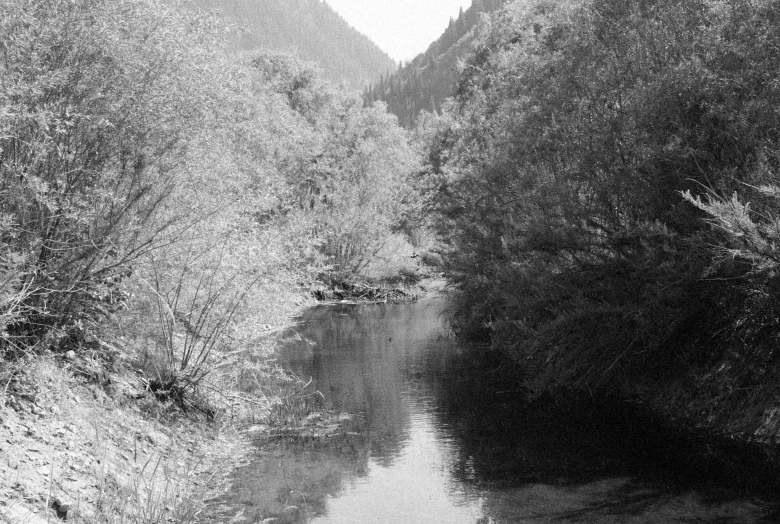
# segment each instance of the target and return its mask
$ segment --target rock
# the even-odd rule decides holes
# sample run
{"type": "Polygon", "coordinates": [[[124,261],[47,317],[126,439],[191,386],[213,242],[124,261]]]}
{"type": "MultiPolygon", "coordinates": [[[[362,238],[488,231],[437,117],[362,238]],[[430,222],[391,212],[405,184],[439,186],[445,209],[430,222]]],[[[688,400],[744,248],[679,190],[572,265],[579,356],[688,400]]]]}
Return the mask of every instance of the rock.
{"type": "Polygon", "coordinates": [[[75,351],[71,350],[70,350],[66,352],[65,357],[66,359],[71,361],[75,360],[76,356],[76,355],[75,351]]]}
{"type": "Polygon", "coordinates": [[[300,520],[300,510],[296,507],[287,507],[280,516],[277,520],[278,524],[297,524],[300,520]]]}
{"type": "Polygon", "coordinates": [[[70,498],[65,495],[59,495],[53,499],[52,504],[52,508],[57,512],[57,516],[62,519],[66,519],[69,517],[73,518],[73,510],[75,509],[75,505],[70,498]]]}
{"type": "Polygon", "coordinates": [[[158,447],[167,447],[171,444],[171,439],[166,435],[160,432],[151,430],[146,433],[144,437],[147,441],[154,445],[158,447]]]}
{"type": "Polygon", "coordinates": [[[78,507],[74,506],[66,512],[58,513],[58,517],[62,519],[62,520],[84,522],[95,522],[95,519],[88,519],[87,517],[83,516],[81,512],[78,507]]]}
{"type": "Polygon", "coordinates": [[[15,396],[11,395],[8,400],[7,403],[14,411],[19,412],[23,410],[23,406],[20,402],[15,396]]]}
{"type": "Polygon", "coordinates": [[[28,524],[46,524],[47,520],[37,515],[32,511],[19,504],[13,504],[7,507],[0,506],[0,522],[9,522],[14,523],[16,522],[28,524]]]}
{"type": "Polygon", "coordinates": [[[262,521],[261,520],[261,524],[281,524],[282,521],[278,518],[269,518],[262,521]]]}
{"type": "Polygon", "coordinates": [[[32,485],[29,481],[25,480],[17,480],[13,485],[13,489],[21,494],[22,497],[28,499],[33,499],[35,491],[32,485]]]}
{"type": "Polygon", "coordinates": [[[310,414],[305,418],[304,423],[305,424],[310,424],[314,423],[323,419],[323,415],[320,413],[315,412],[310,414]]]}

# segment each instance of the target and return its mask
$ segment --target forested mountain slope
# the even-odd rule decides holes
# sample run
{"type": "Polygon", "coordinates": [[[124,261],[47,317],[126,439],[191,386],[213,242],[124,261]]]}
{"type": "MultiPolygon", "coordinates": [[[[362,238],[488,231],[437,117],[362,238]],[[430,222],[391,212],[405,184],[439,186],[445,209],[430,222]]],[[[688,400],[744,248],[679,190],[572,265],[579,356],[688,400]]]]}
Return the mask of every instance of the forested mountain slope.
{"type": "Polygon", "coordinates": [[[449,26],[438,40],[431,44],[427,51],[419,55],[395,73],[379,77],[379,81],[367,88],[364,93],[364,97],[369,103],[380,99],[388,104],[388,109],[398,117],[401,124],[407,128],[413,126],[421,109],[438,114],[441,109],[442,103],[453,94],[458,75],[458,62],[470,54],[473,43],[478,35],[479,23],[483,14],[495,12],[505,4],[505,0],[472,0],[472,5],[464,13],[462,9],[457,19],[451,19],[449,26]]]}
{"type": "Polygon", "coordinates": [[[325,2],[318,0],[194,0],[197,6],[203,9],[220,11],[226,18],[227,22],[236,26],[231,35],[230,46],[236,50],[257,50],[264,48],[296,52],[300,58],[317,64],[322,70],[324,78],[337,83],[343,82],[349,87],[362,90],[367,83],[396,68],[394,61],[368,38],[353,28],[325,2]]]}

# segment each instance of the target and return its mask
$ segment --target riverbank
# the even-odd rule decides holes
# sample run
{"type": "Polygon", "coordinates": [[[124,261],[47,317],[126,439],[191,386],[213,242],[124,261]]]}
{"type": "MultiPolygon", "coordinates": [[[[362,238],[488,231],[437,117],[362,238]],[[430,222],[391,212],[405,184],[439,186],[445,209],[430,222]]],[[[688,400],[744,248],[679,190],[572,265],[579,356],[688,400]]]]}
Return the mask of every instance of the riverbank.
{"type": "MultiPolygon", "coordinates": [[[[324,501],[340,491],[331,481],[344,469],[346,477],[363,478],[368,470],[369,450],[364,418],[323,406],[305,405],[290,415],[298,420],[258,420],[249,429],[249,416],[234,417],[224,412],[213,422],[200,413],[184,413],[145,394],[142,380],[132,372],[113,373],[101,386],[74,372],[78,365],[65,358],[39,358],[18,369],[9,381],[2,380],[6,401],[0,409],[0,494],[0,522],[28,522],[34,524],[67,516],[68,521],[98,523],[116,521],[120,515],[141,515],[137,522],[154,522],[161,514],[179,522],[224,522],[233,518],[281,518],[290,506],[319,508],[308,496],[302,503],[293,496],[299,486],[261,475],[248,463],[277,460],[277,442],[290,439],[318,461],[324,448],[333,459],[321,471],[322,485],[301,476],[300,483],[324,501]],[[287,489],[292,498],[277,501],[281,488],[287,489]],[[258,503],[250,508],[244,501],[257,499],[258,503]]],[[[441,313],[428,310],[424,303],[341,308],[334,318],[343,328],[332,333],[364,333],[388,366],[358,365],[355,355],[346,355],[343,340],[333,340],[332,375],[344,379],[377,367],[383,380],[357,380],[356,384],[368,389],[394,375],[396,383],[409,385],[441,403],[434,412],[469,421],[496,409],[495,428],[473,423],[457,435],[474,458],[472,473],[500,487],[509,456],[520,462],[516,470],[523,471],[527,453],[516,454],[517,441],[545,457],[546,435],[559,426],[564,442],[582,443],[577,427],[590,432],[591,419],[600,418],[599,427],[620,427],[619,442],[605,438],[609,451],[619,445],[629,464],[637,454],[664,471],[713,484],[705,493],[735,501],[744,492],[769,496],[780,489],[773,447],[744,441],[656,410],[647,404],[586,395],[541,395],[526,405],[529,394],[512,362],[501,358],[500,352],[479,347],[457,361],[445,358],[439,367],[431,368],[427,355],[433,340],[449,355],[449,341],[436,329],[420,339],[428,341],[418,363],[399,376],[390,342],[406,347],[422,312],[439,325],[441,313]],[[399,317],[379,315],[382,321],[397,325],[399,332],[377,337],[362,327],[356,309],[397,312],[399,317]],[[498,457],[495,446],[482,447],[483,437],[497,433],[508,439],[504,457],[498,457]],[[539,428],[538,435],[526,427],[532,419],[539,428]]],[[[594,482],[605,475],[616,478],[625,473],[614,457],[580,464],[583,459],[575,452],[560,469],[547,470],[543,460],[524,483],[556,485],[564,475],[572,476],[567,482],[594,482]]],[[[440,279],[421,282],[427,297],[442,292],[447,281],[440,279]]],[[[378,390],[358,397],[377,399],[378,390]]],[[[362,356],[366,339],[355,343],[362,356]]],[[[303,355],[312,347],[305,335],[303,355]]],[[[398,392],[381,390],[394,400],[398,392]]],[[[374,423],[389,420],[384,412],[374,423]]],[[[324,314],[334,308],[314,308],[324,314]]],[[[334,400],[331,388],[326,404],[334,400]]],[[[668,480],[659,474],[659,485],[668,480]]]]}
{"type": "MultiPolygon", "coordinates": [[[[211,499],[229,490],[231,472],[243,462],[251,447],[245,429],[258,420],[266,420],[273,407],[281,404],[280,393],[296,381],[274,365],[271,353],[275,335],[285,327],[280,316],[276,326],[262,325],[263,336],[248,347],[214,352],[207,362],[209,373],[184,399],[163,395],[150,387],[156,369],[152,350],[137,339],[118,340],[117,358],[112,362],[103,361],[85,347],[64,353],[29,354],[18,360],[3,362],[0,368],[0,523],[7,524],[65,521],[94,524],[125,522],[148,524],[169,521],[185,524],[197,521],[211,499]],[[256,386],[254,390],[246,384],[247,380],[256,386]]],[[[309,303],[302,298],[298,306],[301,310],[309,303]]]]}
{"type": "Polygon", "coordinates": [[[192,522],[208,500],[228,488],[229,474],[240,462],[249,449],[247,441],[229,420],[210,422],[201,417],[185,414],[145,394],[137,376],[128,372],[112,375],[110,388],[92,384],[73,374],[68,364],[50,357],[40,357],[18,368],[5,386],[6,399],[0,410],[0,522],[34,524],[65,519],[70,522],[91,523],[125,521],[148,523],[170,518],[176,522],[192,522]]]}
{"type": "Polygon", "coordinates": [[[373,279],[357,277],[345,278],[334,277],[323,279],[323,284],[312,291],[313,298],[321,302],[347,302],[364,303],[401,302],[418,299],[431,293],[441,292],[447,286],[447,281],[432,268],[427,267],[414,273],[402,273],[393,278],[373,279]]]}
{"type": "MultiPolygon", "coordinates": [[[[271,428],[273,422],[265,419],[274,398],[268,397],[264,406],[255,405],[252,413],[220,413],[214,421],[198,411],[186,413],[172,403],[161,402],[148,390],[142,376],[124,362],[111,371],[81,355],[70,354],[56,357],[51,355],[30,357],[3,370],[0,413],[0,522],[37,524],[58,519],[87,523],[112,522],[119,518],[152,523],[160,516],[173,518],[178,522],[191,522],[204,510],[210,500],[229,492],[231,473],[243,463],[258,437],[257,427],[271,428]],[[85,374],[84,369],[92,369],[94,374],[85,374]]],[[[447,283],[441,279],[426,279],[416,283],[409,297],[440,292],[447,283]]]]}

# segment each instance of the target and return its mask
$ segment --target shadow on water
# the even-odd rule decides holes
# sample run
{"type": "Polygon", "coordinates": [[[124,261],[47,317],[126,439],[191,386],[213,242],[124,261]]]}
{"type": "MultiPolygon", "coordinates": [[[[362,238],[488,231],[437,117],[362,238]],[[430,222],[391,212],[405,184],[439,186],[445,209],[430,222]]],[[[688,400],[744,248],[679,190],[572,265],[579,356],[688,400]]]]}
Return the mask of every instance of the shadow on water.
{"type": "Polygon", "coordinates": [[[777,489],[777,472],[766,469],[759,457],[728,443],[673,431],[634,407],[607,399],[547,398],[528,403],[516,376],[496,354],[458,344],[448,329],[443,298],[401,305],[319,307],[308,312],[281,352],[280,361],[322,393],[316,411],[352,414],[335,435],[317,438],[271,439],[260,443],[253,461],[235,473],[235,488],[223,501],[222,513],[212,521],[226,521],[239,514],[254,523],[273,516],[282,522],[341,523],[431,523],[642,522],[715,522],[730,523],[774,521],[773,505],[760,496],[777,489]]]}
{"type": "Polygon", "coordinates": [[[767,463],[761,451],[725,438],[717,438],[667,424],[637,405],[606,397],[549,396],[529,402],[509,380],[495,388],[484,385],[492,382],[499,357],[487,362],[481,356],[466,354],[453,357],[449,380],[440,382],[434,393],[437,403],[437,415],[443,421],[456,420],[460,422],[456,427],[445,423],[442,427],[455,428],[451,437],[461,442],[460,455],[468,457],[469,465],[455,470],[462,481],[489,482],[496,486],[512,486],[526,482],[583,483],[609,476],[639,476],[668,490],[696,489],[716,501],[725,497],[740,497],[750,493],[767,497],[780,492],[778,471],[767,463]]]}

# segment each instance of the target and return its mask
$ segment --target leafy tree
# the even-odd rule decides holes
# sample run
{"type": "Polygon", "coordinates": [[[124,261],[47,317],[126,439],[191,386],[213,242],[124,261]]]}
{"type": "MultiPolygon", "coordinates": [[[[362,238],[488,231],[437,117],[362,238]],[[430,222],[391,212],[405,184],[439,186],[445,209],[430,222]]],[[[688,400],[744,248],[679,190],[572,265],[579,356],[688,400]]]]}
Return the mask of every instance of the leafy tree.
{"type": "Polygon", "coordinates": [[[769,266],[757,263],[771,249],[776,135],[777,90],[769,79],[777,71],[777,7],[772,3],[596,0],[582,4],[544,1],[514,1],[497,18],[464,65],[450,119],[431,142],[428,169],[436,183],[443,234],[451,244],[450,268],[465,293],[459,324],[466,331],[489,334],[534,370],[541,384],[585,387],[635,385],[635,379],[684,374],[691,364],[720,358],[701,354],[714,333],[721,333],[721,348],[744,344],[744,335],[773,313],[774,301],[755,299],[756,284],[768,292],[769,266]],[[743,241],[740,260],[724,261],[723,247],[743,241]],[[720,226],[714,230],[702,212],[708,212],[720,226]],[[754,215],[747,211],[746,199],[756,203],[754,215]],[[758,280],[756,267],[766,268],[758,280]],[[730,199],[734,191],[745,198],[730,199]]]}
{"type": "Polygon", "coordinates": [[[312,174],[322,182],[314,209],[322,213],[318,226],[324,239],[324,250],[337,271],[352,274],[360,272],[382,248],[393,232],[399,229],[404,214],[416,205],[416,197],[409,183],[409,176],[415,171],[417,163],[416,153],[409,147],[406,133],[398,127],[395,117],[388,114],[384,105],[380,103],[365,109],[358,98],[345,99],[332,118],[337,119],[338,128],[331,129],[328,142],[324,145],[323,154],[313,166],[312,174]]]}
{"type": "Polygon", "coordinates": [[[348,275],[357,274],[373,259],[392,234],[398,230],[405,214],[419,204],[410,183],[410,176],[417,170],[417,155],[408,142],[408,137],[382,102],[366,108],[360,98],[324,84],[310,68],[293,57],[277,54],[258,57],[252,64],[276,91],[287,99],[289,106],[306,124],[306,155],[299,158],[296,167],[285,172],[289,189],[288,200],[282,207],[306,217],[325,257],[335,271],[348,275]]]}
{"type": "Polygon", "coordinates": [[[0,209],[3,218],[3,242],[18,271],[13,288],[26,296],[14,305],[17,319],[6,327],[6,340],[16,344],[49,343],[44,336],[52,332],[56,343],[79,335],[87,324],[94,322],[124,300],[117,286],[137,258],[165,241],[170,222],[150,231],[146,226],[172,189],[175,170],[202,113],[206,92],[199,87],[200,66],[207,61],[197,55],[211,46],[205,17],[184,21],[172,13],[141,2],[92,0],[83,2],[27,0],[0,5],[0,46],[3,50],[0,78],[0,209]]]}

